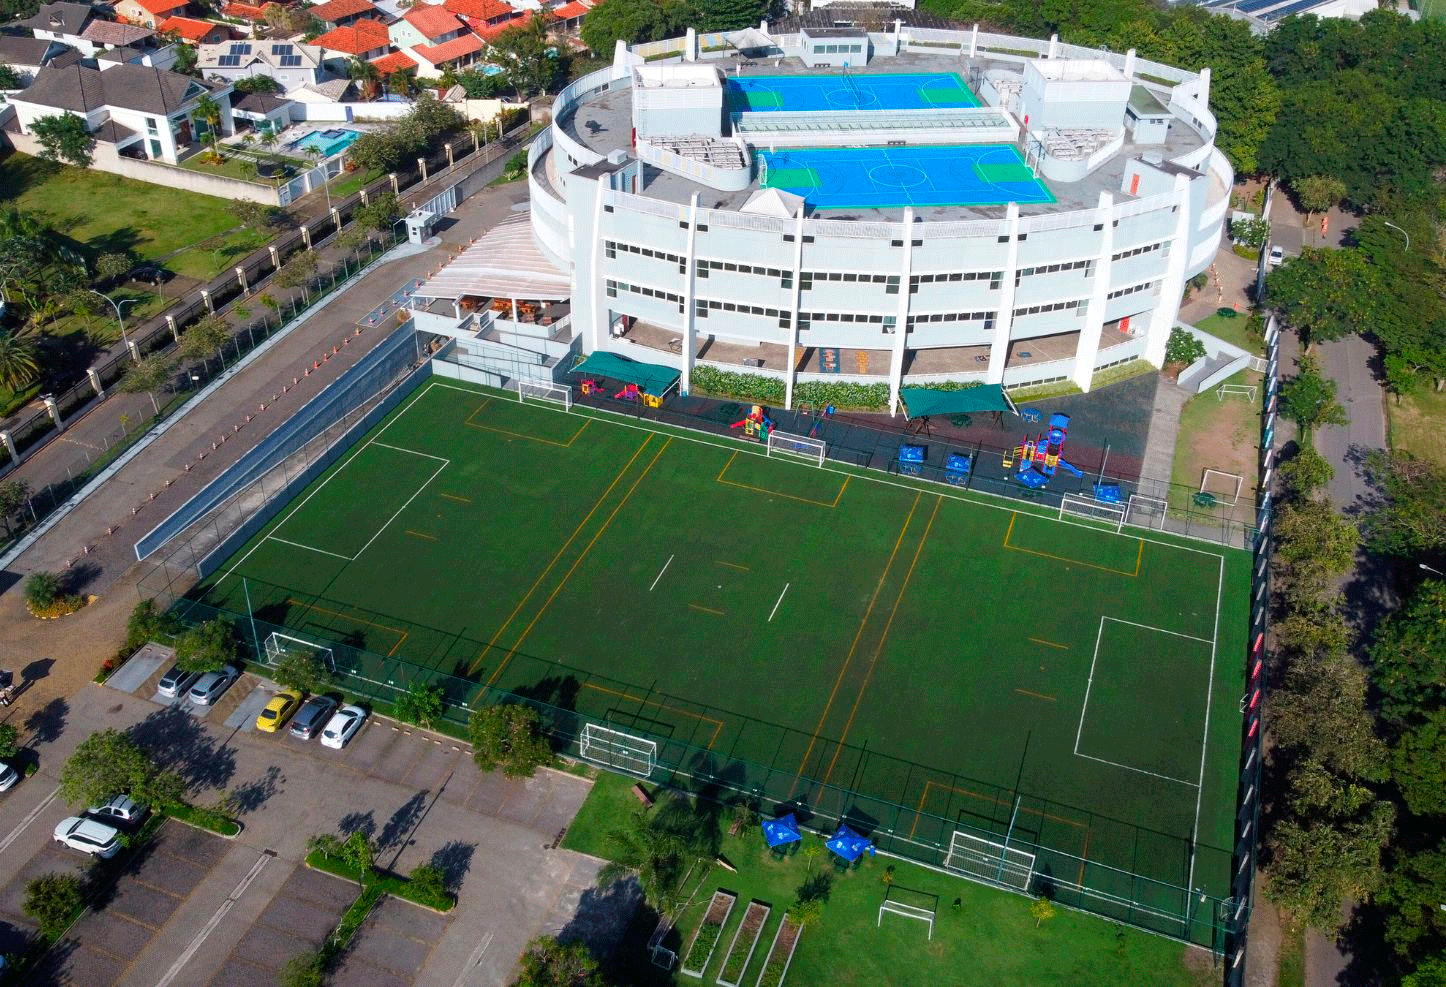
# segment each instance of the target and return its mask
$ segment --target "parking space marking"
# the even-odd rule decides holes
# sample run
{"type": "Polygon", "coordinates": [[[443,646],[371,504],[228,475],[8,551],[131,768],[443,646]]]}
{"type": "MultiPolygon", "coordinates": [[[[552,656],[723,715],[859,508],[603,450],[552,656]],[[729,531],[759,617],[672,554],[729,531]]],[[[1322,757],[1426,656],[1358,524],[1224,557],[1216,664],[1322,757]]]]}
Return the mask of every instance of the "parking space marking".
{"type": "Polygon", "coordinates": [[[494,933],[489,931],[486,937],[472,953],[462,971],[454,983],[454,987],[462,987],[474,969],[480,965],[494,937],[494,933]]]}
{"type": "Polygon", "coordinates": [[[156,987],[169,987],[210,935],[218,926],[240,897],[270,860],[277,856],[273,850],[265,850],[260,856],[250,870],[238,884],[231,894],[217,909],[200,932],[196,935],[162,978],[157,982],[156,987]]]}
{"type": "Polygon", "coordinates": [[[18,824],[0,843],[0,854],[4,852],[20,835],[56,798],[60,790],[58,786],[18,824]]]}

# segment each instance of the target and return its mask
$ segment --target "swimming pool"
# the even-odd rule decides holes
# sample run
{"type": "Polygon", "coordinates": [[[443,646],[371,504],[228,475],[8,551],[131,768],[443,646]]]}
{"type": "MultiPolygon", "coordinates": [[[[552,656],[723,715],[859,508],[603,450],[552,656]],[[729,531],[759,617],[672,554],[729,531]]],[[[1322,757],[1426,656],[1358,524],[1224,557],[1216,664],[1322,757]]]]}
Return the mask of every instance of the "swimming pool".
{"type": "Polygon", "coordinates": [[[339,128],[323,131],[313,131],[293,143],[293,147],[306,150],[314,149],[329,158],[343,151],[360,137],[360,133],[351,129],[339,128]]]}
{"type": "Polygon", "coordinates": [[[750,76],[732,77],[727,80],[728,108],[734,112],[922,109],[952,107],[978,107],[979,102],[957,73],[892,73],[872,74],[853,73],[789,76],[750,76]]]}
{"type": "Polygon", "coordinates": [[[800,195],[816,209],[875,208],[907,206],[984,206],[1010,203],[1053,203],[1055,198],[1042,181],[1034,177],[1015,146],[1005,144],[894,147],[825,148],[760,151],[760,186],[778,188],[800,195]]]}

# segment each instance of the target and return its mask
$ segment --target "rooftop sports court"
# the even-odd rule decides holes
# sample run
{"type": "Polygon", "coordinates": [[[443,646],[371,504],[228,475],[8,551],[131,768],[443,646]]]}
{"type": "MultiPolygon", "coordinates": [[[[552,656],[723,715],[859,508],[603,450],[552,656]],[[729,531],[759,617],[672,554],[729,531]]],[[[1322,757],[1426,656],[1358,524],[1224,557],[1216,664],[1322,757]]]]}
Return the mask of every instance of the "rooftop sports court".
{"type": "Polygon", "coordinates": [[[1209,943],[1210,910],[1182,888],[1228,897],[1249,556],[1226,548],[1093,527],[952,487],[796,459],[766,458],[756,442],[678,431],[585,408],[519,402],[516,396],[432,378],[421,386],[196,591],[202,602],[245,615],[313,641],[328,641],[381,695],[408,682],[410,663],[449,677],[452,702],[480,701],[485,684],[553,705],[553,724],[577,732],[579,715],[657,741],[659,761],[763,794],[766,812],[789,798],[823,812],[870,821],[879,846],[941,862],[959,830],[1038,857],[1033,873],[1088,889],[1086,907],[1139,922],[1128,901],[1163,915],[1151,927],[1209,943]]]}
{"type": "Polygon", "coordinates": [[[757,152],[761,159],[760,186],[781,189],[801,196],[816,209],[833,209],[907,206],[969,206],[1052,203],[1055,197],[1025,164],[1016,146],[1004,144],[795,149],[757,152]]]}
{"type": "Polygon", "coordinates": [[[891,73],[877,74],[843,73],[827,74],[728,77],[728,108],[734,112],[923,109],[949,107],[978,107],[980,102],[956,73],[891,73]]]}

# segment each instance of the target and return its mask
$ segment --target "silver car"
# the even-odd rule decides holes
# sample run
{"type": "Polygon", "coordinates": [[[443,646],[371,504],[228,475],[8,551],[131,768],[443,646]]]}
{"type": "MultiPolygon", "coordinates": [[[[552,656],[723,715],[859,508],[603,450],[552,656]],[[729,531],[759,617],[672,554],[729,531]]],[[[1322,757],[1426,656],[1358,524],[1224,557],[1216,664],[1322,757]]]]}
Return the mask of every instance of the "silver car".
{"type": "Polygon", "coordinates": [[[292,736],[305,740],[310,740],[320,732],[338,705],[336,700],[326,696],[312,696],[300,708],[292,719],[290,730],[292,736]]]}
{"type": "Polygon", "coordinates": [[[199,677],[200,673],[186,670],[179,665],[173,665],[159,680],[157,688],[161,695],[168,698],[179,698],[186,693],[199,677]]]}
{"type": "Polygon", "coordinates": [[[330,748],[341,749],[361,727],[367,716],[367,710],[355,705],[345,705],[332,716],[322,733],[321,744],[330,748]]]}
{"type": "Polygon", "coordinates": [[[188,693],[189,698],[192,703],[199,706],[208,706],[214,703],[239,676],[239,668],[226,664],[220,671],[205,673],[197,680],[188,693]]]}
{"type": "Polygon", "coordinates": [[[117,795],[100,805],[87,808],[87,815],[93,818],[111,825],[129,827],[141,821],[149,811],[147,806],[126,795],[117,795]]]}

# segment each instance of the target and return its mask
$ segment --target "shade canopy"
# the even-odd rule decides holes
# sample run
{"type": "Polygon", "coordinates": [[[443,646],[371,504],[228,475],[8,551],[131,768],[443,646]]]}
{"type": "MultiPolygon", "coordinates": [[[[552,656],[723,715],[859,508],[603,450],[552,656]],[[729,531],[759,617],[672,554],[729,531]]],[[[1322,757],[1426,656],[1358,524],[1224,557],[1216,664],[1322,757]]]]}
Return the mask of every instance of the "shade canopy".
{"type": "Polygon", "coordinates": [[[794,814],[790,813],[776,819],[764,821],[762,825],[763,834],[769,847],[776,847],[801,840],[801,835],[794,814]]]}
{"type": "Polygon", "coordinates": [[[832,838],[827,841],[826,845],[830,851],[844,860],[851,863],[856,860],[866,851],[873,855],[876,849],[867,839],[855,832],[844,823],[832,838]]]}
{"type": "Polygon", "coordinates": [[[533,240],[528,216],[524,214],[503,221],[466,249],[420,286],[415,295],[429,299],[454,299],[464,296],[552,301],[571,297],[571,284],[569,276],[558,270],[540,251],[533,240]]]}
{"type": "Polygon", "coordinates": [[[639,362],[619,354],[603,351],[598,351],[588,355],[572,369],[573,373],[600,377],[637,385],[642,392],[658,397],[665,396],[678,382],[680,375],[679,370],[666,366],[639,362]]]}
{"type": "Polygon", "coordinates": [[[964,414],[987,412],[1017,411],[1000,384],[987,384],[974,387],[948,390],[924,387],[904,387],[900,389],[900,398],[908,418],[914,418],[933,415],[964,414]]]}

